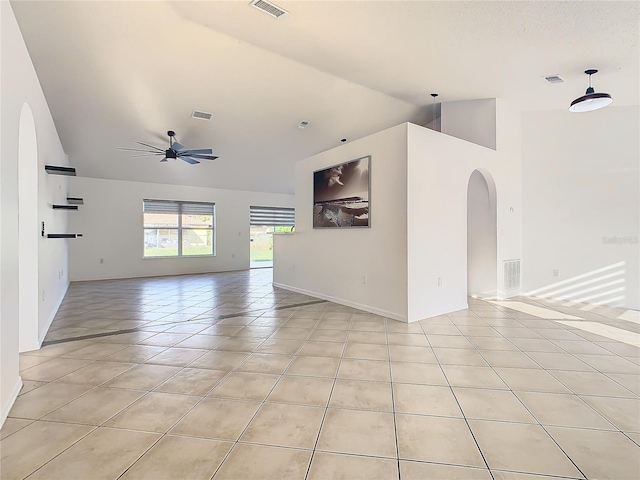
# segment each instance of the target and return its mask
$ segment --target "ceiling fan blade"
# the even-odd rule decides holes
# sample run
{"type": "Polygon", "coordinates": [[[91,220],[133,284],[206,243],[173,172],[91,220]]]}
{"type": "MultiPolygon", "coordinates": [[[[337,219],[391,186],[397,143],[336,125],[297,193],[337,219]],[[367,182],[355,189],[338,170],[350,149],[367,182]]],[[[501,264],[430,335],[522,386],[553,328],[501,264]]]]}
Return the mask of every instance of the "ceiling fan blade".
{"type": "Polygon", "coordinates": [[[182,150],[185,148],[184,145],[180,144],[180,143],[176,141],[172,143],[171,148],[177,152],[182,150]]]}
{"type": "Polygon", "coordinates": [[[218,156],[209,155],[191,154],[188,156],[199,159],[212,160],[219,158],[218,156]]]}
{"type": "Polygon", "coordinates": [[[157,152],[159,153],[154,152],[152,153],[143,154],[137,155],[131,155],[131,158],[146,157],[155,156],[164,155],[164,153],[157,152]]]}
{"type": "Polygon", "coordinates": [[[190,164],[197,164],[201,163],[199,161],[187,156],[180,156],[179,158],[186,162],[190,164]]]}
{"type": "Polygon", "coordinates": [[[188,149],[180,151],[180,154],[189,154],[187,155],[196,154],[213,154],[212,149],[208,148],[210,149],[188,149]]]}
{"type": "Polygon", "coordinates": [[[133,142],[153,149],[162,152],[164,152],[164,149],[148,144],[141,142],[135,141],[133,142]]]}
{"type": "MultiPolygon", "coordinates": [[[[136,149],[121,147],[115,147],[120,150],[139,152],[143,152],[156,153],[155,149],[154,151],[147,150],[137,149],[136,149]]],[[[156,152],[159,153],[161,152],[156,152]]]]}
{"type": "Polygon", "coordinates": [[[161,158],[160,162],[168,162],[168,159],[166,157],[162,159],[161,158]]]}

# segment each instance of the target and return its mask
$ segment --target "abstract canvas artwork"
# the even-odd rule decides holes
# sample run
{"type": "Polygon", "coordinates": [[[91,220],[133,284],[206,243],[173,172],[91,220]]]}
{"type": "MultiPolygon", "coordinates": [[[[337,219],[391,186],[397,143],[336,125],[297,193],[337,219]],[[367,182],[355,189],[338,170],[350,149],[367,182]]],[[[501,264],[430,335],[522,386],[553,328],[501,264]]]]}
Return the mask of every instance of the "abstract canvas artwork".
{"type": "Polygon", "coordinates": [[[314,187],[313,228],[333,228],[370,227],[370,211],[369,207],[370,189],[370,168],[371,156],[367,156],[314,172],[314,187]]]}

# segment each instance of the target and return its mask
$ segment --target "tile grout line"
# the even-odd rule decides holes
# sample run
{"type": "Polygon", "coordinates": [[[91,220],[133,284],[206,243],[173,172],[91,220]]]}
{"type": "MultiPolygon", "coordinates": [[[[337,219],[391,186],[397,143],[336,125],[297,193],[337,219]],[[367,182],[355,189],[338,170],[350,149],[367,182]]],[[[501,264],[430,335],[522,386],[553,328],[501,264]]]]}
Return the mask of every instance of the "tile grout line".
{"type": "MultiPolygon", "coordinates": [[[[314,459],[317,447],[328,411],[331,400],[337,381],[342,361],[346,352],[347,345],[350,329],[353,322],[353,314],[352,312],[349,326],[349,330],[345,339],[341,354],[339,358],[337,368],[336,368],[331,389],[329,393],[323,415],[314,444],[305,475],[304,480],[308,480],[309,475],[312,463],[314,459]]],[[[326,313],[326,309],[322,314],[326,313]]]]}

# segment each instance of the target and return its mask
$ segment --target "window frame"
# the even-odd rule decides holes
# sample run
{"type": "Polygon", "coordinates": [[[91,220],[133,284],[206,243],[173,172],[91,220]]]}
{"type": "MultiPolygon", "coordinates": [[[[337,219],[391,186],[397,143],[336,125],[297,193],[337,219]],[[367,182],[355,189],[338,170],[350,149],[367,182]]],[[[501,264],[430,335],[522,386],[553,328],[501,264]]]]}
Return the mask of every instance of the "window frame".
{"type": "MultiPolygon", "coordinates": [[[[143,199],[142,225],[143,237],[143,259],[191,258],[206,257],[214,257],[217,255],[216,226],[216,204],[211,202],[182,201],[151,199],[143,199]],[[176,255],[145,255],[145,244],[146,232],[150,230],[154,231],[161,230],[166,230],[177,231],[177,241],[178,251],[176,255]],[[147,202],[153,202],[170,204],[177,207],[177,225],[170,227],[147,227],[145,221],[145,213],[155,213],[153,212],[145,212],[145,207],[147,202]],[[191,255],[183,253],[183,232],[186,230],[200,230],[211,231],[211,253],[191,255]],[[211,214],[212,218],[211,227],[183,227],[183,214],[190,214],[188,211],[184,213],[184,206],[191,204],[206,205],[211,207],[211,214]]],[[[164,212],[168,214],[173,212],[164,212]]]]}

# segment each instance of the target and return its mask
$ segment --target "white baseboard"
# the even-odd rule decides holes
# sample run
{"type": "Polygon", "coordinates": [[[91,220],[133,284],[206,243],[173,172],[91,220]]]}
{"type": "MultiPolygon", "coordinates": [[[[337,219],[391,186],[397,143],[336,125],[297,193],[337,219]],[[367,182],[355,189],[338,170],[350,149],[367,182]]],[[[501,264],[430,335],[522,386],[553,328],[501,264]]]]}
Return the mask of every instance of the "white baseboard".
{"type": "Polygon", "coordinates": [[[18,376],[16,383],[10,395],[7,399],[2,406],[0,414],[0,427],[3,425],[21,389],[23,384],[20,376],[18,376]]]}
{"type": "Polygon", "coordinates": [[[70,282],[67,282],[65,287],[63,291],[57,301],[55,307],[51,312],[47,321],[46,326],[43,330],[39,332],[39,336],[38,341],[39,345],[38,348],[41,348],[43,342],[54,319],[69,288],[70,282]]]}
{"type": "Polygon", "coordinates": [[[361,304],[344,299],[331,296],[279,283],[273,282],[273,286],[298,293],[318,298],[357,309],[403,322],[407,322],[407,317],[396,313],[373,307],[361,304]]]}

